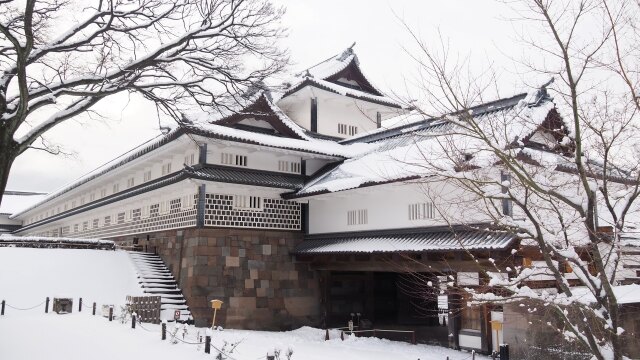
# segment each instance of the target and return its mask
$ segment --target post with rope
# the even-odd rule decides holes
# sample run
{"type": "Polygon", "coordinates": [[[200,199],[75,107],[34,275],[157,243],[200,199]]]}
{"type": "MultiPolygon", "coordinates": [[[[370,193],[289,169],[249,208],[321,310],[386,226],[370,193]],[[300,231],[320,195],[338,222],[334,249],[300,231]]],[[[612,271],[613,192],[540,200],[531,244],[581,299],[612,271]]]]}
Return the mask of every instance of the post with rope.
{"type": "Polygon", "coordinates": [[[162,340],[166,340],[166,322],[163,320],[161,327],[161,338],[162,340]]]}
{"type": "Polygon", "coordinates": [[[476,354],[475,350],[472,350],[472,360],[475,360],[475,356],[476,354]]]}
{"type": "Polygon", "coordinates": [[[132,329],[135,329],[136,327],[136,313],[134,313],[136,312],[132,313],[132,329]]]}
{"type": "Polygon", "coordinates": [[[110,306],[109,309],[109,321],[111,322],[113,319],[113,306],[110,306]]]}
{"type": "Polygon", "coordinates": [[[3,317],[5,310],[5,300],[2,300],[1,305],[0,315],[2,315],[3,317]]]}
{"type": "Polygon", "coordinates": [[[50,299],[51,298],[47,297],[46,298],[45,313],[48,313],[50,299]]]}
{"type": "Polygon", "coordinates": [[[205,349],[204,349],[206,354],[210,354],[211,340],[211,336],[207,335],[205,338],[205,349]]]}
{"type": "Polygon", "coordinates": [[[96,302],[93,302],[92,311],[92,315],[94,315],[95,317],[96,311],[96,302]]]}
{"type": "Polygon", "coordinates": [[[82,310],[82,304],[83,302],[81,296],[79,299],[79,303],[78,312],[81,312],[82,310]]]}

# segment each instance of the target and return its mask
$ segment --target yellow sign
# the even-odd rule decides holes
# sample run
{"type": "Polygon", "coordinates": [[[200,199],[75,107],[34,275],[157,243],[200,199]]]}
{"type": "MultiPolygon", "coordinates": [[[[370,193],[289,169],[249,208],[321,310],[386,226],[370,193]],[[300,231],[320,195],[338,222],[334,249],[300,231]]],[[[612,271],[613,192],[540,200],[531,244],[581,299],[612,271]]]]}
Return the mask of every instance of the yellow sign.
{"type": "Polygon", "coordinates": [[[502,330],[503,323],[500,321],[496,320],[492,320],[491,323],[492,330],[494,330],[498,331],[502,330]]]}
{"type": "Polygon", "coordinates": [[[215,299],[217,300],[212,300],[210,301],[211,305],[212,308],[216,310],[221,309],[223,302],[220,300],[215,299]]]}

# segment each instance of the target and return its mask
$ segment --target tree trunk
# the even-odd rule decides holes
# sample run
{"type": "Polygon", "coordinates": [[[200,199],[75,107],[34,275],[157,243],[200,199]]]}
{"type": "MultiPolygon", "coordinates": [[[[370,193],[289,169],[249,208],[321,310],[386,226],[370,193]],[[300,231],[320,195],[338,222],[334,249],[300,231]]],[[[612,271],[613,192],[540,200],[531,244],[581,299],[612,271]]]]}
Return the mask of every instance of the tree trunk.
{"type": "Polygon", "coordinates": [[[6,125],[0,124],[0,205],[1,205],[6,186],[7,186],[8,178],[11,167],[16,156],[18,145],[13,139],[13,134],[9,132],[6,125]]]}

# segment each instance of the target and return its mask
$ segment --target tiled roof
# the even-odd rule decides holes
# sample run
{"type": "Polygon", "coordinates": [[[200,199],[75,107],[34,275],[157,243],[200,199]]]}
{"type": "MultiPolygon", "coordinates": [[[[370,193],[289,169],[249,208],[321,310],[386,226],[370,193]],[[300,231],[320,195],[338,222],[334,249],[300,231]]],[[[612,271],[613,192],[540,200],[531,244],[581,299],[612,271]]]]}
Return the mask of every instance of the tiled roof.
{"type": "Polygon", "coordinates": [[[248,169],[223,166],[207,166],[200,168],[195,168],[187,171],[191,176],[202,180],[260,186],[276,188],[296,190],[302,188],[304,181],[304,177],[300,175],[280,173],[248,169]]]}
{"type": "Polygon", "coordinates": [[[309,236],[297,246],[294,252],[298,254],[362,253],[381,253],[466,250],[499,250],[508,248],[516,238],[514,234],[481,230],[445,230],[441,229],[433,230],[423,228],[409,231],[394,231],[332,234],[309,236]]]}

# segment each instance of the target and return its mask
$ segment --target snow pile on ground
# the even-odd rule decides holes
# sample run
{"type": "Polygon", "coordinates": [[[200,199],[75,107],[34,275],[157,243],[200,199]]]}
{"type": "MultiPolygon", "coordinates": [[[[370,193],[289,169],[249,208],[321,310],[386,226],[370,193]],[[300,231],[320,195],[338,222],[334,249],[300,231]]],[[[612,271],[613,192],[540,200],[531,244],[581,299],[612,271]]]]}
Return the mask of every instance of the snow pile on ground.
{"type": "MultiPolygon", "coordinates": [[[[204,354],[204,346],[200,343],[200,336],[204,337],[207,330],[202,328],[186,327],[186,334],[180,324],[176,329],[172,323],[168,325],[168,340],[161,341],[160,325],[140,324],[132,330],[129,322],[123,324],[117,321],[109,322],[104,317],[92,316],[87,312],[62,315],[27,312],[13,313],[0,317],[0,345],[3,360],[32,359],[71,360],[79,359],[108,360],[118,359],[159,360],[216,358],[221,349],[225,355],[221,359],[238,360],[249,360],[264,359],[267,354],[280,349],[280,359],[284,360],[289,349],[293,351],[290,360],[315,360],[338,359],[363,360],[386,360],[390,359],[407,360],[462,360],[471,359],[471,354],[434,346],[418,345],[372,338],[347,338],[341,342],[338,332],[332,332],[330,341],[324,341],[324,330],[304,328],[288,332],[268,332],[233,330],[215,331],[212,336],[211,355],[204,354]],[[177,340],[171,341],[171,333],[177,333],[177,340]]],[[[476,359],[488,359],[477,354],[476,359]]]]}
{"type": "MultiPolygon", "coordinates": [[[[5,300],[9,306],[27,308],[43,302],[46,297],[67,297],[74,298],[74,311],[77,310],[77,298],[82,297],[85,308],[90,308],[93,301],[99,304],[125,304],[127,295],[144,295],[138,283],[135,269],[126,251],[87,250],[83,249],[47,249],[0,247],[0,300],[5,300]]],[[[12,310],[7,307],[7,313],[12,310]]]]}

